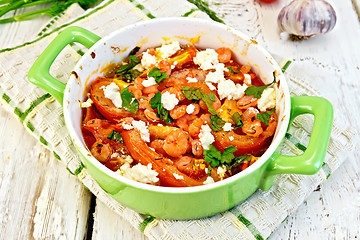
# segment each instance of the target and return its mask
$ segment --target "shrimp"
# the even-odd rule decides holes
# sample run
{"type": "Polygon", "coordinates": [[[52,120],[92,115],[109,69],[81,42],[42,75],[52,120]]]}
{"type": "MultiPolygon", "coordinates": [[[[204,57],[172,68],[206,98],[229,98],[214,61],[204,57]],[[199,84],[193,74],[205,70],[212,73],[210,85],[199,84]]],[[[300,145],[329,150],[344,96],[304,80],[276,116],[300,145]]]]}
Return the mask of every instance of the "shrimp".
{"type": "Polygon", "coordinates": [[[262,132],[263,134],[263,129],[260,120],[257,119],[253,121],[245,121],[243,127],[242,125],[242,130],[246,135],[254,137],[258,137],[262,132]]]}
{"type": "Polygon", "coordinates": [[[130,85],[128,88],[128,91],[133,93],[135,98],[137,99],[141,99],[140,98],[142,95],[142,90],[134,85],[130,85]]]}
{"type": "Polygon", "coordinates": [[[158,91],[158,87],[157,85],[153,85],[148,87],[143,88],[142,93],[146,95],[148,95],[154,93],[154,94],[158,92],[159,90],[158,91]]]}
{"type": "MultiPolygon", "coordinates": [[[[221,102],[217,96],[215,95],[214,94],[215,98],[215,101],[213,102],[212,103],[214,110],[216,110],[220,108],[221,106],[221,102]]],[[[199,103],[200,107],[205,110],[206,110],[207,112],[208,108],[204,101],[202,100],[200,100],[199,103]]]]}
{"type": "Polygon", "coordinates": [[[152,122],[159,122],[161,120],[158,116],[157,118],[157,115],[153,109],[149,108],[148,108],[144,110],[144,114],[147,119],[152,122]]]}
{"type": "Polygon", "coordinates": [[[197,158],[201,158],[203,154],[203,148],[202,144],[199,139],[192,139],[191,141],[190,139],[191,146],[191,150],[193,155],[197,158]]]}
{"type": "Polygon", "coordinates": [[[173,119],[178,119],[185,115],[186,114],[186,110],[187,106],[185,105],[178,105],[173,108],[173,109],[169,111],[170,115],[173,119]]]}
{"type": "Polygon", "coordinates": [[[109,143],[105,144],[97,141],[92,145],[91,150],[92,155],[98,160],[103,163],[107,163],[106,162],[110,157],[112,154],[112,149],[109,143]]]}
{"type": "Polygon", "coordinates": [[[242,118],[244,125],[242,126],[242,130],[246,135],[254,137],[257,137],[264,132],[263,131],[262,125],[260,120],[256,119],[256,117],[259,112],[258,110],[252,107],[250,107],[243,113],[242,118]]]}
{"type": "Polygon", "coordinates": [[[247,95],[245,95],[237,101],[237,107],[240,109],[246,109],[250,107],[254,107],[257,106],[257,100],[253,95],[249,96],[247,95]]]}
{"type": "Polygon", "coordinates": [[[189,128],[189,126],[196,117],[197,116],[193,115],[185,114],[185,115],[181,117],[176,120],[176,125],[183,130],[188,132],[189,128]]]}
{"type": "Polygon", "coordinates": [[[189,144],[189,138],[188,134],[184,131],[180,129],[175,129],[177,130],[174,130],[166,137],[165,142],[163,148],[168,155],[174,157],[180,157],[187,152],[187,151],[189,144]]]}
{"type": "Polygon", "coordinates": [[[163,155],[166,154],[166,153],[163,148],[165,141],[165,140],[160,139],[156,139],[151,142],[150,143],[150,147],[154,149],[155,151],[155,152],[159,153],[163,155]]]}
{"type": "Polygon", "coordinates": [[[230,61],[231,60],[231,56],[232,54],[231,49],[224,47],[220,48],[219,47],[216,51],[218,54],[218,59],[220,63],[226,63],[230,61]]]}
{"type": "Polygon", "coordinates": [[[190,104],[194,106],[194,109],[192,113],[190,114],[192,115],[196,115],[200,112],[200,108],[201,109],[199,104],[195,103],[192,103],[190,104]]]}
{"type": "Polygon", "coordinates": [[[145,97],[141,97],[139,100],[139,109],[146,109],[151,108],[150,103],[149,105],[149,101],[148,99],[150,98],[145,97]]]}
{"type": "Polygon", "coordinates": [[[176,168],[181,172],[189,176],[190,177],[198,179],[202,177],[205,177],[206,174],[205,169],[205,163],[204,159],[198,159],[187,156],[183,156],[179,158],[175,163],[176,168]]]}
{"type": "Polygon", "coordinates": [[[163,90],[162,90],[161,94],[165,94],[163,93],[168,92],[171,94],[175,94],[177,99],[180,101],[186,100],[185,99],[185,97],[182,92],[180,87],[174,86],[175,87],[170,87],[163,90]]]}
{"type": "Polygon", "coordinates": [[[157,67],[159,68],[161,72],[166,72],[166,74],[167,76],[171,74],[171,66],[169,62],[165,60],[161,60],[158,64],[157,62],[157,67]]]}
{"type": "Polygon", "coordinates": [[[198,137],[198,135],[200,132],[201,126],[205,124],[210,124],[210,114],[203,114],[199,117],[201,118],[196,118],[189,126],[189,131],[188,131],[191,137],[198,137]]]}

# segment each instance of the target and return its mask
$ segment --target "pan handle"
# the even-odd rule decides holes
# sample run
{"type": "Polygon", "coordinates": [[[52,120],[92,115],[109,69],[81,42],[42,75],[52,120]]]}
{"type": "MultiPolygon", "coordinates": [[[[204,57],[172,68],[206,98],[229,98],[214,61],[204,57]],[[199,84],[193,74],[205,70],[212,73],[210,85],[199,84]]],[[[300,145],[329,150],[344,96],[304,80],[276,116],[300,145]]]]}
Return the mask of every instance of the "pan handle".
{"type": "Polygon", "coordinates": [[[66,84],[62,82],[51,76],[50,72],[50,68],[56,58],[65,47],[69,44],[75,42],[79,43],[89,48],[99,40],[100,40],[100,37],[93,33],[85,29],[78,27],[73,26],[66,29],[59,34],[47,47],[41,54],[34,63],[30,69],[28,74],[28,78],[30,82],[50,93],[62,106],[63,104],[63,97],[66,84]]]}
{"type": "Polygon", "coordinates": [[[308,146],[303,154],[296,156],[290,156],[278,154],[272,155],[273,159],[267,167],[260,186],[261,190],[268,190],[272,185],[276,174],[298,174],[311,175],[317,173],[320,169],[325,158],[332,128],[333,120],[333,108],[330,102],[324,98],[311,96],[297,96],[291,98],[291,105],[290,126],[293,120],[298,116],[304,114],[310,114],[314,115],[314,123],[310,139],[308,146]]]}

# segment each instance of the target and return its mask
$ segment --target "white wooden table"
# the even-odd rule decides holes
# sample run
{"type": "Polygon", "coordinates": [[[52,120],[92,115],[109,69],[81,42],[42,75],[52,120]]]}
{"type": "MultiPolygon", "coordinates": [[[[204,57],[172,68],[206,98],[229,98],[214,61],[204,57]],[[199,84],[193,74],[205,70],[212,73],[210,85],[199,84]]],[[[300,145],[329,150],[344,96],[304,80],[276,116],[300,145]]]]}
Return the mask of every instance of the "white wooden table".
{"type": "MultiPolygon", "coordinates": [[[[22,127],[19,121],[1,107],[0,114],[0,239],[143,239],[147,239],[144,235],[106,207],[91,194],[74,176],[70,175],[60,162],[22,127]]],[[[295,43],[284,45],[274,36],[278,33],[265,28],[261,32],[268,49],[286,56],[290,56],[298,62],[305,61],[312,61],[316,64],[321,64],[330,69],[327,76],[321,76],[313,80],[312,84],[327,98],[333,103],[336,116],[342,124],[354,126],[359,133],[360,127],[360,77],[360,26],[357,11],[359,5],[357,0],[338,1],[329,1],[334,5],[338,16],[337,26],[332,33],[309,40],[305,44],[295,43]],[[343,78],[334,78],[334,71],[340,72],[343,78]]],[[[358,145],[341,167],[323,184],[272,234],[271,239],[360,239],[360,233],[360,146],[358,145]]],[[[45,16],[25,22],[0,25],[0,49],[17,45],[27,41],[29,37],[37,33],[49,19],[45,16]]],[[[274,21],[275,17],[286,0],[280,0],[276,3],[262,6],[258,14],[268,17],[269,21],[274,21]]],[[[236,10],[237,0],[227,0],[227,4],[233,3],[234,8],[224,9],[224,13],[236,10]]]]}

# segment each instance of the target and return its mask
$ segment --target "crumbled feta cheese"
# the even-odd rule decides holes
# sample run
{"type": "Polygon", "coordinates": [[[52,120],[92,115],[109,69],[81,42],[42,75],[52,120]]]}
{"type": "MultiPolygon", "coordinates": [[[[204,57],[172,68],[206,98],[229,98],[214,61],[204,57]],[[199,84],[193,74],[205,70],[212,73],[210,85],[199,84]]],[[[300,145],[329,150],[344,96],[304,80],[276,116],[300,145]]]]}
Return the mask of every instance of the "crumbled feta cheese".
{"type": "Polygon", "coordinates": [[[275,107],[276,105],[276,93],[274,88],[266,88],[263,92],[261,96],[258,100],[258,107],[261,112],[265,112],[267,109],[271,109],[275,107]]]}
{"type": "Polygon", "coordinates": [[[212,83],[208,82],[206,82],[207,87],[208,86],[211,91],[216,90],[216,88],[212,83]]]}
{"type": "Polygon", "coordinates": [[[142,66],[146,69],[150,68],[151,66],[156,64],[156,57],[152,55],[147,52],[144,52],[142,56],[141,63],[142,66]]]}
{"type": "Polygon", "coordinates": [[[153,165],[149,164],[146,166],[139,164],[136,165],[132,167],[131,168],[129,163],[124,163],[117,172],[119,174],[125,177],[139,182],[146,183],[155,183],[159,181],[158,174],[155,170],[152,170],[152,166],[153,165]]]}
{"type": "Polygon", "coordinates": [[[170,111],[171,110],[179,103],[179,100],[177,99],[175,94],[170,94],[169,92],[165,92],[161,97],[161,102],[163,105],[163,106],[165,109],[170,111]]]}
{"type": "Polygon", "coordinates": [[[233,136],[229,136],[229,140],[232,141],[234,140],[234,137],[233,136]]]}
{"type": "Polygon", "coordinates": [[[221,165],[223,166],[219,166],[217,169],[217,173],[222,181],[223,177],[224,178],[226,171],[227,171],[225,166],[221,165]]]}
{"type": "Polygon", "coordinates": [[[134,128],[133,126],[129,124],[123,123],[123,128],[126,130],[130,130],[134,128]]]}
{"type": "Polygon", "coordinates": [[[180,43],[178,41],[174,41],[169,44],[163,44],[160,48],[156,48],[156,53],[159,57],[160,59],[164,59],[169,57],[176,53],[179,49],[180,51],[180,43]]]}
{"type": "Polygon", "coordinates": [[[208,178],[203,182],[204,185],[214,183],[215,182],[211,176],[206,177],[208,178]]]}
{"type": "Polygon", "coordinates": [[[230,122],[226,122],[223,127],[223,130],[226,131],[231,131],[232,129],[231,123],[230,122]]]}
{"type": "Polygon", "coordinates": [[[143,81],[142,84],[145,88],[146,87],[152,86],[157,84],[154,77],[149,77],[149,78],[143,81]]]}
{"type": "Polygon", "coordinates": [[[218,83],[222,81],[225,81],[224,72],[224,71],[218,69],[214,72],[209,72],[206,76],[205,81],[207,82],[218,83]]]}
{"type": "Polygon", "coordinates": [[[193,60],[195,64],[199,65],[201,69],[206,70],[215,69],[215,66],[220,63],[219,62],[218,59],[218,55],[214,49],[206,49],[206,50],[198,52],[196,56],[195,56],[193,60]]]}
{"type": "Polygon", "coordinates": [[[178,180],[182,180],[185,178],[183,176],[176,174],[178,173],[173,173],[173,176],[178,180]]]}
{"type": "Polygon", "coordinates": [[[195,109],[195,105],[191,104],[189,104],[186,109],[186,111],[188,114],[192,114],[193,113],[195,109]]]}
{"type": "Polygon", "coordinates": [[[133,120],[132,123],[133,127],[139,131],[141,135],[141,138],[146,142],[150,142],[150,134],[148,129],[145,123],[146,122],[144,122],[140,120],[139,121],[133,120]]]}
{"type": "Polygon", "coordinates": [[[211,133],[211,128],[207,125],[202,125],[200,130],[199,137],[200,142],[201,142],[204,149],[207,150],[209,149],[209,145],[213,143],[215,141],[214,137],[211,133]]]}
{"type": "Polygon", "coordinates": [[[103,91],[106,98],[110,99],[117,108],[121,108],[122,106],[122,100],[119,92],[120,90],[120,89],[113,81],[112,83],[106,86],[102,86],[101,88],[103,91]]]}
{"type": "Polygon", "coordinates": [[[229,99],[230,100],[232,99],[237,100],[244,96],[245,93],[244,93],[247,87],[244,83],[244,85],[236,84],[231,80],[224,80],[226,81],[221,81],[218,85],[218,93],[221,100],[225,98],[229,99]]]}
{"type": "Polygon", "coordinates": [[[251,85],[251,76],[248,74],[244,74],[244,83],[249,86],[251,85]]]}
{"type": "Polygon", "coordinates": [[[163,124],[159,123],[158,122],[157,126],[163,126],[163,124]]]}
{"type": "Polygon", "coordinates": [[[193,82],[198,82],[197,78],[187,77],[186,76],[186,80],[188,80],[188,83],[193,82]]]}
{"type": "Polygon", "coordinates": [[[80,102],[80,107],[83,108],[87,108],[91,106],[93,102],[91,98],[88,98],[87,101],[83,102],[80,102]]]}

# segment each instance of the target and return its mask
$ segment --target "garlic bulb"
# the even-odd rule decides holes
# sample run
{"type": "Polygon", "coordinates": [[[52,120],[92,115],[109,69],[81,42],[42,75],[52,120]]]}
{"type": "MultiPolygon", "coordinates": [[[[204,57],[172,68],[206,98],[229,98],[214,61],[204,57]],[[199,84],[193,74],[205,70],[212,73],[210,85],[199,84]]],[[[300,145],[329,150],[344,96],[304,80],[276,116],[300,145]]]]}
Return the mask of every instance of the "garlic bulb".
{"type": "Polygon", "coordinates": [[[334,28],[336,21],[336,14],[333,8],[329,3],[324,0],[294,0],[291,2],[281,10],[278,16],[278,22],[281,32],[285,32],[291,35],[295,36],[300,39],[305,39],[315,35],[322,34],[326,33],[330,31],[334,28]]]}

